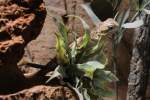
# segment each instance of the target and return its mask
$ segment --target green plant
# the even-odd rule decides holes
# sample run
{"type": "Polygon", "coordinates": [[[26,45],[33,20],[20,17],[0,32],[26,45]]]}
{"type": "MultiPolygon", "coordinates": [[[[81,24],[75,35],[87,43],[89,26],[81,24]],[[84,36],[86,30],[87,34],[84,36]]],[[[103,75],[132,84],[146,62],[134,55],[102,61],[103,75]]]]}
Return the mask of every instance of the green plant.
{"type": "Polygon", "coordinates": [[[58,26],[59,31],[56,35],[57,39],[56,49],[57,53],[57,58],[59,65],[52,74],[47,82],[49,82],[58,77],[63,81],[66,83],[70,84],[72,87],[77,93],[80,99],[81,100],[102,100],[104,96],[105,97],[108,96],[112,96],[113,92],[109,91],[107,84],[107,83],[111,82],[116,81],[118,80],[114,74],[109,71],[105,70],[106,57],[104,57],[103,48],[103,43],[101,39],[99,37],[99,40],[93,43],[95,44],[91,45],[90,44],[92,41],[90,37],[90,31],[89,27],[83,19],[77,16],[70,16],[73,17],[78,18],[82,23],[84,28],[84,32],[81,43],[79,44],[77,43],[78,39],[76,33],[71,31],[59,20],[55,19],[56,22],[58,26]],[[74,35],[74,40],[71,45],[69,44],[68,39],[68,33],[72,33],[73,37],[74,35]],[[100,55],[97,57],[101,60],[100,61],[95,58],[98,58],[94,56],[100,55]]]}

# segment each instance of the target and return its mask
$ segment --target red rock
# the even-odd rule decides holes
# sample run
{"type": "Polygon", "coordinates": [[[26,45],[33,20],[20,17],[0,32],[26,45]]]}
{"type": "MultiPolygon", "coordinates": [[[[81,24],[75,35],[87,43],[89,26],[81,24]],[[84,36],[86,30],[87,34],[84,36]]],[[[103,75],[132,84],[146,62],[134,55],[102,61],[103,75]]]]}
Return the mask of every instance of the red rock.
{"type": "Polygon", "coordinates": [[[43,26],[46,15],[46,10],[44,6],[43,0],[0,0],[0,92],[7,92],[12,90],[16,88],[18,89],[21,88],[24,83],[26,83],[26,80],[24,76],[17,66],[17,62],[21,59],[24,53],[24,49],[28,43],[37,37],[40,33],[43,26]]]}
{"type": "Polygon", "coordinates": [[[0,96],[0,100],[33,100],[31,99],[36,100],[77,100],[75,93],[68,88],[69,87],[61,86],[50,86],[38,85],[40,86],[35,86],[31,88],[27,89],[24,90],[13,94],[7,95],[2,95],[0,96]]]}

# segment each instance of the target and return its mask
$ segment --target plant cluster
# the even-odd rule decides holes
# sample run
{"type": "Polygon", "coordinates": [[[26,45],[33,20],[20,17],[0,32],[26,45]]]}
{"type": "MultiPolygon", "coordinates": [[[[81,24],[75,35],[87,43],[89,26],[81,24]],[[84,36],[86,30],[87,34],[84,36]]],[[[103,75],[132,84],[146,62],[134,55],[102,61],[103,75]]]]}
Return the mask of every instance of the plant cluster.
{"type": "Polygon", "coordinates": [[[55,78],[59,78],[66,83],[70,84],[74,89],[77,93],[80,99],[81,100],[102,100],[104,96],[105,97],[112,96],[113,92],[108,89],[108,87],[107,83],[111,82],[116,81],[118,80],[116,76],[112,73],[109,71],[105,70],[107,60],[103,52],[104,41],[102,41],[100,36],[99,40],[95,41],[93,45],[90,45],[91,41],[92,41],[90,37],[90,30],[88,24],[81,18],[77,16],[73,16],[79,19],[82,23],[83,24],[84,32],[80,44],[77,43],[78,39],[76,33],[69,30],[64,24],[64,23],[55,19],[58,26],[59,31],[60,32],[56,33],[57,41],[56,47],[57,55],[58,66],[50,77],[48,81],[47,82],[51,81],[55,78]],[[71,45],[69,44],[68,39],[68,35],[70,32],[74,36],[74,40],[71,45]],[[99,59],[101,60],[97,60],[97,58],[99,59]]]}

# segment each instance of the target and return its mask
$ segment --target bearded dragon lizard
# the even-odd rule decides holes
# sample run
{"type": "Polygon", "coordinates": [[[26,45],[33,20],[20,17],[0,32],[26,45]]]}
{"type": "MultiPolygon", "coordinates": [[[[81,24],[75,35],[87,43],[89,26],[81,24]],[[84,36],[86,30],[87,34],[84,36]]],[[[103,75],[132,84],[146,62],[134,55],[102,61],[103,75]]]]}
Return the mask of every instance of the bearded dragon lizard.
{"type": "MultiPolygon", "coordinates": [[[[111,38],[114,30],[117,28],[118,24],[113,18],[109,18],[102,22],[94,13],[91,9],[90,6],[90,4],[88,3],[81,6],[85,9],[85,10],[89,16],[92,20],[96,27],[95,28],[92,32],[91,30],[90,37],[92,40],[97,40],[102,36],[110,37],[111,38]],[[112,34],[110,34],[111,32],[112,34]]],[[[77,39],[76,43],[77,41],[77,47],[80,45],[82,40],[83,40],[83,37],[81,36],[78,38],[77,39]]],[[[71,42],[70,47],[72,47],[73,43],[72,44],[71,42]]]]}

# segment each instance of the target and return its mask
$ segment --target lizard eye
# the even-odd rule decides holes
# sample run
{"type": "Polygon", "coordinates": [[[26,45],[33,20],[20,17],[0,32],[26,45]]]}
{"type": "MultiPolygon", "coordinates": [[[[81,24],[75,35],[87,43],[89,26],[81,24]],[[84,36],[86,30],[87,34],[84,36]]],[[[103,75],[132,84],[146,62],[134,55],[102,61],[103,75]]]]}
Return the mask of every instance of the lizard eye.
{"type": "Polygon", "coordinates": [[[113,26],[108,26],[108,30],[112,30],[113,28],[113,26]]]}

